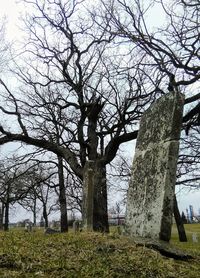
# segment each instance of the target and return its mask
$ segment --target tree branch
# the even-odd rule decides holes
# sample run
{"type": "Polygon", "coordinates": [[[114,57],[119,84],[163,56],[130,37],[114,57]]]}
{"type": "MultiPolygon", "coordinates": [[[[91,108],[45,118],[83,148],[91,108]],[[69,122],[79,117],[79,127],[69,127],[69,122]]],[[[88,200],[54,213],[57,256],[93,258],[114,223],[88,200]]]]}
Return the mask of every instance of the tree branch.
{"type": "Polygon", "coordinates": [[[6,136],[0,138],[0,145],[2,145],[9,142],[18,141],[23,142],[30,145],[37,146],[37,147],[45,149],[63,157],[67,162],[70,166],[72,170],[76,173],[81,180],[83,175],[82,168],[78,162],[76,157],[75,155],[69,148],[65,147],[65,148],[58,145],[54,143],[47,141],[43,139],[38,139],[20,134],[16,134],[5,131],[3,127],[1,125],[0,128],[0,132],[6,136]]]}
{"type": "Polygon", "coordinates": [[[109,142],[105,150],[105,155],[103,159],[104,160],[106,164],[110,163],[114,158],[116,154],[120,144],[136,139],[138,134],[138,130],[135,131],[121,135],[122,136],[115,137],[109,142]]]}

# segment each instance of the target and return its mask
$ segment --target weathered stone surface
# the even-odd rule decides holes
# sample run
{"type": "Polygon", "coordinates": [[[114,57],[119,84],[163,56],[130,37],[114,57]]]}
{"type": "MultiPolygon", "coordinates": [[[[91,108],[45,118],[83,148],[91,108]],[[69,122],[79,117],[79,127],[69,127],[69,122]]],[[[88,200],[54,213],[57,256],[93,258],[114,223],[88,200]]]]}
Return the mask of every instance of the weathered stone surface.
{"type": "Polygon", "coordinates": [[[108,223],[104,221],[107,217],[107,198],[106,175],[106,169],[104,163],[100,160],[95,161],[89,160],[86,164],[84,168],[83,189],[83,206],[82,210],[83,220],[83,229],[89,230],[102,231],[108,232],[108,223]]]}
{"type": "Polygon", "coordinates": [[[85,229],[91,231],[93,230],[93,213],[94,201],[93,203],[94,197],[94,181],[93,183],[94,175],[94,161],[90,160],[91,161],[87,161],[84,170],[84,177],[83,182],[84,180],[83,187],[83,229],[85,229]]]}
{"type": "Polygon", "coordinates": [[[176,170],[179,147],[179,140],[181,127],[184,98],[182,94],[178,93],[169,93],[162,97],[153,104],[149,108],[144,114],[141,120],[136,146],[135,156],[133,163],[132,174],[129,186],[127,202],[126,219],[126,232],[130,235],[164,240],[169,241],[171,234],[171,228],[173,208],[173,200],[176,177],[176,170]]]}

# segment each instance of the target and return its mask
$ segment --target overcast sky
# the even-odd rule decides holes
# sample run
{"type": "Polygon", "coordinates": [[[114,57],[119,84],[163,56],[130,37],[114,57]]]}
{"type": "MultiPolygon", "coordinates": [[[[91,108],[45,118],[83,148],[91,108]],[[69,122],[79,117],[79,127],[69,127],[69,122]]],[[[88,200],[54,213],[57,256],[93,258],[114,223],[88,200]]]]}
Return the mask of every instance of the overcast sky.
{"type": "MultiPolygon", "coordinates": [[[[13,0],[3,0],[1,1],[0,10],[0,18],[4,16],[4,14],[7,18],[7,36],[9,39],[14,41],[15,39],[20,37],[20,32],[17,26],[18,25],[19,25],[20,12],[22,12],[24,8],[20,3],[16,4],[17,1],[13,0]]],[[[177,195],[180,211],[185,211],[185,210],[189,205],[193,205],[194,209],[194,213],[195,211],[197,213],[200,207],[200,190],[195,190],[189,191],[188,189],[182,190],[180,190],[180,188],[177,188],[177,192],[179,192],[177,195]]],[[[158,11],[156,9],[155,13],[156,11],[155,17],[152,17],[158,23],[159,17],[163,19],[164,18],[160,16],[158,11]]],[[[11,215],[11,221],[15,219],[16,219],[16,214],[12,214],[14,215],[11,215]]],[[[3,147],[0,149],[5,152],[7,148],[3,147]]],[[[20,217],[24,218],[25,214],[22,212],[20,217]]]]}

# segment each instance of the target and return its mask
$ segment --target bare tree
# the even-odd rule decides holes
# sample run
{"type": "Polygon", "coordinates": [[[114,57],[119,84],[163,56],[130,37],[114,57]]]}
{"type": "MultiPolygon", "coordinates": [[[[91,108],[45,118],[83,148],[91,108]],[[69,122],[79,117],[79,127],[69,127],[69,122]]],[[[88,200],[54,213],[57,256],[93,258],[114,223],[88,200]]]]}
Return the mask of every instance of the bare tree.
{"type": "Polygon", "coordinates": [[[199,172],[200,164],[200,154],[199,150],[200,146],[199,126],[195,126],[191,128],[189,136],[187,136],[183,133],[182,135],[181,142],[179,158],[178,162],[177,177],[177,185],[187,186],[196,189],[194,188],[199,189],[200,187],[200,176],[199,172]]]}
{"type": "MultiPolygon", "coordinates": [[[[12,161],[12,165],[8,160],[6,160],[1,164],[0,171],[1,180],[0,187],[0,200],[3,206],[4,218],[4,229],[6,232],[9,228],[9,216],[10,206],[23,199],[28,194],[29,188],[28,186],[27,188],[27,182],[28,184],[27,178],[29,174],[29,170],[20,168],[13,162],[12,161]]],[[[14,157],[13,160],[14,162],[14,157]]]]}
{"type": "MultiPolygon", "coordinates": [[[[57,189],[58,201],[57,205],[57,201],[51,202],[51,208],[48,214],[50,213],[52,209],[58,209],[59,205],[61,216],[61,232],[65,232],[68,231],[67,214],[67,208],[65,188],[65,176],[63,163],[61,156],[56,163],[55,157],[51,157],[49,161],[48,158],[44,151],[42,157],[40,151],[35,151],[35,152],[18,157],[19,164],[24,165],[29,165],[30,168],[32,168],[32,174],[33,175],[29,176],[30,183],[29,185],[30,189],[25,199],[20,202],[23,207],[32,211],[33,213],[34,223],[36,223],[36,215],[37,205],[38,201],[42,205],[45,217],[43,219],[47,219],[46,205],[47,201],[50,202],[50,198],[54,191],[54,189],[57,189]]],[[[48,220],[46,220],[47,224],[48,220]]]]}
{"type": "Polygon", "coordinates": [[[52,167],[45,165],[39,164],[38,162],[32,163],[26,161],[26,163],[21,161],[18,165],[22,166],[26,165],[27,173],[27,177],[25,173],[23,178],[26,178],[26,182],[23,186],[26,190],[26,194],[24,194],[23,198],[18,200],[18,204],[19,204],[25,209],[33,213],[33,222],[36,226],[36,221],[37,215],[42,208],[46,226],[48,226],[48,216],[54,208],[56,206],[56,202],[53,198],[53,194],[54,190],[50,187],[50,181],[57,173],[56,171],[52,171],[52,167]]]}
{"type": "MultiPolygon", "coordinates": [[[[186,95],[185,104],[185,114],[183,118],[183,126],[187,136],[190,130],[191,138],[196,136],[197,139],[199,135],[196,131],[195,127],[200,125],[200,106],[199,101],[200,97],[199,88],[200,72],[199,55],[200,27],[199,23],[200,9],[199,1],[171,1],[157,0],[159,1],[121,0],[107,1],[101,0],[103,12],[94,15],[98,23],[98,16],[104,20],[104,24],[99,24],[99,26],[110,33],[118,36],[120,43],[127,42],[132,43],[132,49],[138,49],[148,57],[146,61],[149,67],[154,72],[161,72],[163,81],[159,85],[160,89],[164,91],[180,91],[186,95]],[[152,16],[155,8],[159,8],[164,18],[162,26],[154,25],[153,28],[148,18],[152,16]]],[[[184,184],[191,185],[199,181],[199,176],[197,172],[199,152],[196,147],[191,145],[192,139],[184,138],[181,149],[187,150],[185,153],[181,152],[178,164],[178,184],[184,184]]],[[[180,219],[180,215],[177,210],[178,207],[175,199],[175,216],[180,219]]],[[[177,227],[181,225],[177,221],[177,227]]],[[[184,234],[182,239],[186,239],[184,234]]]]}
{"type": "MultiPolygon", "coordinates": [[[[13,141],[20,141],[52,152],[65,160],[79,179],[83,181],[83,174],[85,169],[86,161],[93,160],[96,166],[96,171],[106,174],[105,167],[114,159],[121,144],[137,137],[137,124],[144,110],[159,96],[164,93],[159,89],[160,75],[152,74],[146,67],[146,56],[139,52],[129,51],[129,47],[119,46],[114,34],[101,30],[96,22],[85,7],[88,1],[77,1],[62,3],[62,1],[52,1],[48,0],[44,2],[23,0],[26,5],[31,5],[33,13],[28,15],[25,20],[28,36],[24,56],[26,61],[15,66],[15,73],[21,86],[15,91],[11,91],[8,85],[1,79],[2,91],[1,96],[2,100],[7,106],[2,105],[0,109],[4,117],[12,118],[13,124],[9,126],[1,124],[0,129],[1,134],[0,145],[13,141]],[[134,65],[129,66],[130,60],[134,57],[134,65]],[[55,125],[59,129],[59,133],[55,132],[55,125]],[[59,134],[59,143],[55,138],[59,134]]],[[[94,229],[98,229],[100,223],[104,230],[108,231],[107,207],[107,190],[106,183],[100,184],[94,180],[95,193],[94,200],[94,229]]]]}
{"type": "Polygon", "coordinates": [[[10,52],[10,45],[6,40],[6,18],[2,18],[1,20],[0,18],[0,37],[1,41],[0,50],[0,73],[1,75],[6,67],[6,65],[10,59],[10,55],[9,50],[10,52]]]}
{"type": "MultiPolygon", "coordinates": [[[[200,11],[198,1],[194,1],[192,4],[187,1],[171,1],[167,2],[162,0],[156,1],[146,1],[142,4],[140,0],[128,1],[115,0],[111,2],[102,1],[104,8],[107,14],[105,18],[109,18],[110,25],[109,32],[117,34],[122,39],[129,40],[132,44],[133,48],[137,47],[149,57],[148,65],[153,69],[163,73],[165,78],[163,80],[161,89],[175,90],[179,89],[188,96],[185,101],[186,109],[186,114],[183,119],[184,127],[187,133],[191,125],[198,124],[199,114],[199,103],[200,95],[198,91],[200,76],[199,53],[199,15],[200,11]],[[147,18],[153,14],[153,10],[155,6],[160,8],[160,12],[165,16],[165,21],[163,21],[163,26],[158,26],[152,29],[147,18]],[[194,104],[191,110],[191,103],[195,103],[194,104]]],[[[107,26],[107,21],[104,25],[107,26]]]]}
{"type": "Polygon", "coordinates": [[[129,39],[132,44],[137,46],[143,51],[148,54],[151,59],[149,62],[149,66],[156,67],[160,71],[165,73],[170,79],[172,87],[183,85],[188,85],[192,84],[200,79],[199,68],[199,25],[198,21],[199,13],[199,5],[198,1],[192,5],[187,4],[186,1],[170,1],[167,4],[165,1],[161,0],[155,2],[150,0],[143,3],[140,0],[128,1],[115,0],[111,2],[104,2],[104,7],[107,13],[105,18],[109,18],[111,25],[111,32],[117,33],[119,37],[129,39]],[[155,27],[153,31],[147,19],[147,17],[152,15],[152,11],[157,5],[163,13],[166,19],[163,23],[163,27],[159,26],[155,27]]]}

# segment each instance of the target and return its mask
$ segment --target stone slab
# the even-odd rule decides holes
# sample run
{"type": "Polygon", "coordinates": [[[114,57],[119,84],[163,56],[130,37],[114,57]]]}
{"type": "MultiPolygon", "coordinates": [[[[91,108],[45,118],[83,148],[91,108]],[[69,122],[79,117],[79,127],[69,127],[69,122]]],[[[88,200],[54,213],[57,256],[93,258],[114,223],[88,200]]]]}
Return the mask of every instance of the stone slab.
{"type": "Polygon", "coordinates": [[[171,230],[173,207],[174,192],[175,188],[177,163],[179,148],[179,141],[182,121],[182,117],[184,101],[184,97],[182,94],[173,92],[165,95],[159,99],[146,111],[141,119],[140,128],[138,135],[133,163],[132,173],[128,191],[126,215],[125,226],[126,232],[130,235],[169,241],[171,234],[171,230]]]}
{"type": "Polygon", "coordinates": [[[83,210],[82,208],[83,214],[83,229],[87,230],[88,231],[93,231],[93,218],[94,198],[94,174],[95,176],[94,165],[95,165],[93,160],[89,160],[90,161],[87,161],[84,169],[84,173],[83,196],[84,194],[83,203],[83,210]]]}

